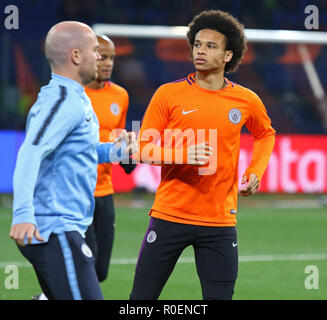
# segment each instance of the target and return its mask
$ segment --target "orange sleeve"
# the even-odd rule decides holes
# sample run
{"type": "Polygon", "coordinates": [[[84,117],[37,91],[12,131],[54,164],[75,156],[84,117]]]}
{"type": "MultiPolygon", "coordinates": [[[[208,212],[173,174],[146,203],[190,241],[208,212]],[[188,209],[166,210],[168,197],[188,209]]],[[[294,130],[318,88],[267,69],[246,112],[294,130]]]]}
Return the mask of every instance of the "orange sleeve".
{"type": "Polygon", "coordinates": [[[138,135],[138,141],[139,151],[137,155],[133,155],[133,158],[138,161],[150,164],[170,164],[174,163],[182,164],[182,163],[186,164],[187,160],[187,149],[182,149],[178,150],[174,148],[167,148],[162,147],[161,139],[164,137],[164,131],[167,126],[169,119],[169,109],[171,93],[162,85],[154,94],[144,115],[140,131],[138,135]],[[157,144],[161,142],[161,146],[157,144]]]}
{"type": "Polygon", "coordinates": [[[246,126],[251,133],[254,137],[252,159],[250,164],[245,173],[245,174],[249,180],[249,173],[255,173],[257,177],[260,181],[268,164],[274,146],[275,140],[275,131],[272,127],[270,118],[268,117],[266,109],[259,97],[253,93],[251,95],[251,115],[247,121],[246,126]]]}

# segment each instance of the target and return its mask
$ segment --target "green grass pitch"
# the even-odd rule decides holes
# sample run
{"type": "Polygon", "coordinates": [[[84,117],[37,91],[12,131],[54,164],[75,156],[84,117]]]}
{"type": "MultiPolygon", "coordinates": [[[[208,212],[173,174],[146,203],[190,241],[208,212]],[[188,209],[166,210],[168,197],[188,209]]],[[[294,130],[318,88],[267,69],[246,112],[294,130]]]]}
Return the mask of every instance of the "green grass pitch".
{"type": "MultiPolygon", "coordinates": [[[[327,243],[326,239],[327,221],[327,208],[314,205],[316,196],[302,197],[300,201],[297,196],[282,196],[256,195],[250,200],[240,198],[238,214],[238,239],[240,260],[239,265],[239,274],[235,288],[234,299],[264,300],[269,299],[285,300],[302,299],[308,300],[315,299],[327,299],[327,243]],[[305,285],[306,278],[312,274],[305,273],[305,268],[310,265],[316,266],[318,288],[308,289],[305,285]]],[[[134,275],[135,263],[143,237],[148,225],[149,219],[147,213],[152,203],[153,195],[115,195],[116,213],[116,232],[111,264],[107,280],[101,284],[105,300],[128,300],[134,275]]],[[[41,292],[34,272],[20,253],[12,240],[8,236],[11,219],[11,210],[0,205],[0,300],[29,300],[32,296],[41,292]],[[10,274],[6,273],[8,264],[17,264],[19,273],[17,289],[6,289],[6,279],[10,274]]],[[[176,266],[159,299],[172,300],[193,300],[202,299],[201,290],[195,266],[192,260],[194,250],[190,247],[185,250],[179,262],[176,266]]]]}

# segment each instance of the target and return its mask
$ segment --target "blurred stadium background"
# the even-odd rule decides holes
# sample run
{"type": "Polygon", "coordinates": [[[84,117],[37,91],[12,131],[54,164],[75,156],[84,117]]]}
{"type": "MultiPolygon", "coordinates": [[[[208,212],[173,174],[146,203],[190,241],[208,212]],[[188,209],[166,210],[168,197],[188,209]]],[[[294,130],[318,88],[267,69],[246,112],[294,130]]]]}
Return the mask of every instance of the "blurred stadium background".
{"type": "MultiPolygon", "coordinates": [[[[327,299],[327,244],[326,240],[327,218],[327,38],[320,43],[302,44],[292,41],[280,43],[250,42],[243,63],[235,74],[227,75],[228,78],[255,91],[262,99],[278,134],[275,149],[258,194],[250,199],[239,199],[238,222],[240,263],[234,299],[327,299]],[[319,269],[319,287],[309,290],[305,284],[309,274],[305,272],[311,264],[319,269]]],[[[170,1],[152,0],[64,0],[43,1],[37,0],[5,1],[0,2],[0,22],[5,20],[4,8],[11,3],[19,8],[19,30],[7,30],[2,26],[0,38],[0,225],[0,299],[29,299],[40,291],[32,268],[22,257],[8,236],[10,226],[12,198],[12,178],[17,152],[23,140],[27,113],[34,102],[40,87],[49,81],[50,70],[43,51],[45,35],[52,25],[62,20],[78,20],[93,26],[100,24],[155,26],[187,26],[194,15],[205,9],[219,9],[228,11],[238,18],[248,29],[290,30],[305,31],[305,6],[316,5],[319,10],[319,29],[311,33],[327,32],[327,2],[306,0],[251,0],[219,0],[170,1]],[[14,263],[19,269],[19,288],[10,290],[5,287],[6,267],[14,263]]],[[[151,97],[158,86],[183,77],[193,70],[186,41],[182,39],[114,36],[106,32],[115,41],[117,54],[112,80],[125,88],[131,96],[126,129],[133,129],[132,121],[140,121],[151,97]]],[[[108,279],[101,285],[106,299],[127,299],[131,288],[137,254],[149,219],[147,213],[151,206],[156,188],[160,179],[160,168],[156,166],[139,165],[132,175],[127,176],[119,166],[115,166],[113,175],[115,191],[116,217],[116,234],[112,260],[108,279]]],[[[184,252],[161,296],[162,299],[201,299],[200,286],[193,261],[192,249],[184,252]]],[[[244,129],[241,145],[239,172],[243,172],[251,158],[251,138],[244,129]]]]}

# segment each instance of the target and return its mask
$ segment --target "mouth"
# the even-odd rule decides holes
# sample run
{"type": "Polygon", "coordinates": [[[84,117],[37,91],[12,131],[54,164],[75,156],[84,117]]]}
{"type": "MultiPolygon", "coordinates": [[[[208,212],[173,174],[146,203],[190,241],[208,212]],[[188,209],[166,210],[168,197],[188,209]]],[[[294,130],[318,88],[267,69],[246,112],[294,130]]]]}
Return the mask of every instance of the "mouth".
{"type": "Polygon", "coordinates": [[[112,72],[112,70],[102,70],[102,73],[109,74],[113,73],[112,72]]]}
{"type": "Polygon", "coordinates": [[[200,58],[196,58],[195,61],[195,63],[199,64],[203,64],[207,62],[205,59],[200,58]]]}

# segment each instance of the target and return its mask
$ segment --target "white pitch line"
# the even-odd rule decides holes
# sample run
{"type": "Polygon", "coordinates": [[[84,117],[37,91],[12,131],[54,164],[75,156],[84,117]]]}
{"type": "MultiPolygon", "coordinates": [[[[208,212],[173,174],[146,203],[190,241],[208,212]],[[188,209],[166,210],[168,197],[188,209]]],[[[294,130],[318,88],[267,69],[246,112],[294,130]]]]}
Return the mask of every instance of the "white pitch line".
{"type": "Polygon", "coordinates": [[[7,262],[0,262],[0,268],[5,268],[9,266],[13,265],[17,267],[32,267],[32,266],[29,262],[25,261],[9,261],[7,262]]]}
{"type": "Polygon", "coordinates": [[[266,255],[240,256],[239,259],[240,262],[255,262],[276,261],[296,261],[317,260],[327,260],[327,253],[323,254],[290,254],[270,255],[266,255]]]}
{"type": "MultiPolygon", "coordinates": [[[[284,261],[296,261],[319,260],[327,260],[327,254],[281,254],[277,255],[257,255],[239,256],[239,262],[263,262],[284,261]]],[[[135,265],[138,259],[135,258],[116,258],[112,259],[110,263],[114,265],[135,265]]],[[[0,268],[5,268],[10,265],[14,265],[18,267],[33,267],[30,263],[26,261],[11,261],[7,262],[0,262],[0,268]]],[[[178,263],[194,263],[194,257],[181,257],[178,261],[178,263]]]]}

